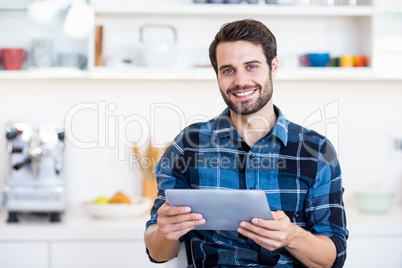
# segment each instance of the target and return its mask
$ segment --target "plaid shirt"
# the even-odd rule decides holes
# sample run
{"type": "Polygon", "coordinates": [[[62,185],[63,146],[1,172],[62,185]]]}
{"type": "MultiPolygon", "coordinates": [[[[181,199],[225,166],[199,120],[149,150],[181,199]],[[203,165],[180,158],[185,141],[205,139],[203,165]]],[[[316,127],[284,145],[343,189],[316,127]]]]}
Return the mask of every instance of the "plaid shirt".
{"type": "MultiPolygon", "coordinates": [[[[157,222],[157,210],[165,201],[164,190],[173,188],[180,189],[190,188],[197,189],[261,189],[265,191],[271,210],[283,210],[293,223],[315,234],[327,235],[334,243],[337,251],[334,267],[342,267],[346,257],[346,241],[348,234],[342,196],[343,192],[340,166],[334,149],[326,138],[311,130],[306,129],[285,119],[280,110],[274,107],[278,119],[274,129],[250,148],[239,135],[234,127],[227,109],[217,118],[207,122],[194,124],[184,129],[175,139],[157,165],[156,172],[159,192],[151,212],[151,218],[147,223],[146,228],[157,222]]],[[[192,230],[182,238],[186,245],[189,267],[264,267],[295,267],[302,266],[292,255],[283,248],[271,252],[235,231],[214,231],[192,230]]]]}

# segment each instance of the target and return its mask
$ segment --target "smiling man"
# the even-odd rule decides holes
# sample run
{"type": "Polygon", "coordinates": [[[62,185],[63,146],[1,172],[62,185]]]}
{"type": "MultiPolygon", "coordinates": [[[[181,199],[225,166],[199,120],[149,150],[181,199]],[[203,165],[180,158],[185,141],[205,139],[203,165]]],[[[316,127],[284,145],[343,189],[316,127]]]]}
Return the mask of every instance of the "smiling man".
{"type": "Polygon", "coordinates": [[[334,148],[324,136],[288,121],[273,103],[273,80],[278,70],[278,60],[276,54],[276,39],[266,26],[256,20],[242,20],[225,24],[216,35],[210,47],[210,59],[216,73],[221,94],[228,107],[220,116],[208,122],[194,124],[186,128],[177,136],[156,167],[159,192],[152,209],[144,239],[151,261],[164,262],[177,256],[181,242],[185,243],[189,267],[342,267],[346,257],[346,241],[348,234],[342,196],[343,192],[340,166],[334,148]],[[236,231],[192,230],[197,226],[206,223],[202,214],[192,212],[190,207],[171,207],[166,201],[164,190],[175,189],[260,189],[265,191],[273,214],[273,221],[255,218],[250,222],[242,221],[236,231]],[[212,165],[210,159],[216,159],[212,165]]]}

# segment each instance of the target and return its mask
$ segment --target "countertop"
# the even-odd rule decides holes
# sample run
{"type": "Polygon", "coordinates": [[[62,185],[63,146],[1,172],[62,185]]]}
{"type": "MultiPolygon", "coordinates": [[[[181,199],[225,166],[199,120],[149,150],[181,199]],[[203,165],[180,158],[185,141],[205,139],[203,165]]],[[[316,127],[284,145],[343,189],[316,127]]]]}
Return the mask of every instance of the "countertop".
{"type": "Polygon", "coordinates": [[[34,217],[23,217],[19,223],[6,223],[7,213],[3,210],[0,214],[0,241],[48,241],[83,240],[87,241],[106,240],[142,240],[145,229],[145,224],[149,217],[148,215],[145,215],[129,219],[99,219],[93,218],[81,211],[68,211],[61,216],[61,222],[57,223],[53,223],[34,217]]]}
{"type": "MultiPolygon", "coordinates": [[[[89,241],[126,240],[142,240],[145,229],[145,224],[149,217],[145,215],[129,219],[96,219],[89,216],[83,211],[79,210],[75,211],[69,211],[64,214],[60,223],[52,223],[45,221],[40,221],[33,219],[24,220],[19,223],[6,223],[7,214],[3,209],[0,214],[0,241],[69,241],[89,241]]],[[[351,237],[372,237],[395,236],[402,237],[402,206],[394,206],[389,213],[376,215],[372,214],[362,214],[352,205],[346,205],[348,231],[349,229],[351,237]]]]}

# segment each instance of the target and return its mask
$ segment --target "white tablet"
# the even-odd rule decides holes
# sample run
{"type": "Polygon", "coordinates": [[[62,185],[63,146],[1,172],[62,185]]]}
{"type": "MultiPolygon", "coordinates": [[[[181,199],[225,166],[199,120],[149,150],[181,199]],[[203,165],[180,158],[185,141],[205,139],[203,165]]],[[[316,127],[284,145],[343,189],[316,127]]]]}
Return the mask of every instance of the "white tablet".
{"type": "Polygon", "coordinates": [[[195,227],[195,229],[202,230],[237,230],[241,221],[246,221],[250,222],[253,218],[259,218],[273,220],[272,216],[265,193],[261,190],[225,190],[183,189],[169,189],[164,191],[170,206],[190,206],[193,212],[201,213],[206,220],[206,224],[195,227]]]}

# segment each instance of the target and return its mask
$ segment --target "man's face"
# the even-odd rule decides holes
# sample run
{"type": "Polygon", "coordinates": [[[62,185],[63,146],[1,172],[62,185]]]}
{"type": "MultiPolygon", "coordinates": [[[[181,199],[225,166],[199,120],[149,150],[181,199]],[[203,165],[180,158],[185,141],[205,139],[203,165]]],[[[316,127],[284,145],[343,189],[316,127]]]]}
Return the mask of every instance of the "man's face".
{"type": "MultiPolygon", "coordinates": [[[[252,114],[262,109],[268,102],[271,98],[273,93],[272,76],[271,72],[261,45],[256,45],[247,41],[238,41],[234,42],[222,42],[218,44],[216,52],[218,71],[218,83],[223,98],[228,107],[236,113],[244,115],[252,114]]],[[[277,69],[277,64],[273,68],[277,69]]]]}

